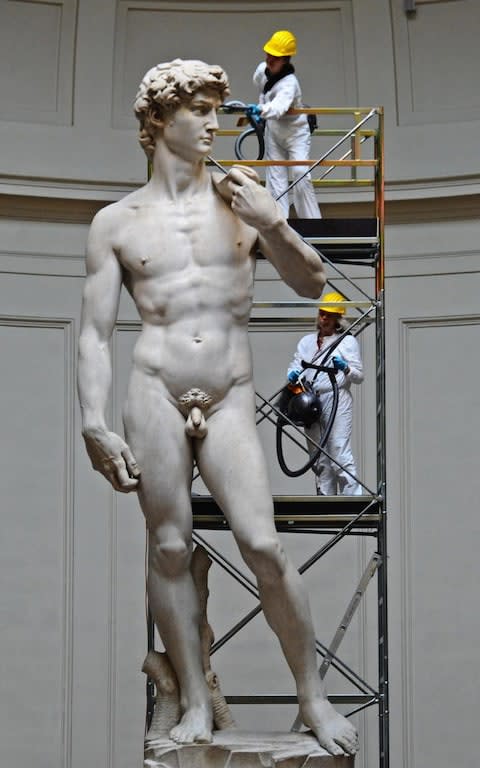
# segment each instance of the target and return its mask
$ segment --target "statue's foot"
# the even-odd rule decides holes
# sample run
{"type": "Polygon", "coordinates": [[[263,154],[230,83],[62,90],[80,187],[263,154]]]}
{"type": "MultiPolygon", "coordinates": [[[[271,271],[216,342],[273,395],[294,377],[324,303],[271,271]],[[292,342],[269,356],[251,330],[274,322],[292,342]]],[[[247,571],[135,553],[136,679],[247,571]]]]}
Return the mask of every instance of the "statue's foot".
{"type": "Polygon", "coordinates": [[[300,715],[304,724],[312,730],[321,746],[333,755],[341,755],[346,754],[355,755],[359,748],[357,731],[353,725],[343,716],[337,712],[327,699],[318,698],[312,701],[302,702],[300,709],[300,715]]]}
{"type": "Polygon", "coordinates": [[[180,744],[203,743],[210,743],[212,740],[212,716],[209,708],[197,707],[193,707],[185,711],[180,721],[176,726],[172,728],[169,735],[172,740],[180,744]]]}

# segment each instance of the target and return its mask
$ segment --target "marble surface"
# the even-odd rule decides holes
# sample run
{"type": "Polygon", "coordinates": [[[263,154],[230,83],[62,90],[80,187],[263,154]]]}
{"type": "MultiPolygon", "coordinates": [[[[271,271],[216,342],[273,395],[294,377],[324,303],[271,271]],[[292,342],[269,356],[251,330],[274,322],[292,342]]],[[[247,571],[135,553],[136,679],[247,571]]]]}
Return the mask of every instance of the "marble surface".
{"type": "Polygon", "coordinates": [[[147,740],[145,744],[145,753],[144,768],[354,768],[354,757],[345,755],[334,757],[321,748],[315,738],[310,733],[278,732],[260,733],[243,731],[235,729],[229,729],[214,732],[212,744],[178,745],[165,737],[147,740]]]}

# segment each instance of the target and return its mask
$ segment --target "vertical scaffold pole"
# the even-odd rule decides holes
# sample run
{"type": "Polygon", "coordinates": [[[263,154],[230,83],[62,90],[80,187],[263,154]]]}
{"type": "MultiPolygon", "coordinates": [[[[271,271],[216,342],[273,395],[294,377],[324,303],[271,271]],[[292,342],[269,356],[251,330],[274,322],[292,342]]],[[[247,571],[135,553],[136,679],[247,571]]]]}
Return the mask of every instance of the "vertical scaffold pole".
{"type": "Polygon", "coordinates": [[[380,500],[380,518],[378,536],[378,548],[381,559],[377,577],[378,589],[378,659],[379,693],[379,768],[389,768],[389,687],[388,668],[388,613],[387,574],[388,555],[387,548],[386,465],[385,363],[385,279],[384,220],[384,118],[383,109],[378,109],[378,132],[376,138],[376,158],[378,162],[376,173],[375,195],[379,242],[376,275],[376,362],[377,366],[376,383],[377,423],[377,487],[380,500]]]}

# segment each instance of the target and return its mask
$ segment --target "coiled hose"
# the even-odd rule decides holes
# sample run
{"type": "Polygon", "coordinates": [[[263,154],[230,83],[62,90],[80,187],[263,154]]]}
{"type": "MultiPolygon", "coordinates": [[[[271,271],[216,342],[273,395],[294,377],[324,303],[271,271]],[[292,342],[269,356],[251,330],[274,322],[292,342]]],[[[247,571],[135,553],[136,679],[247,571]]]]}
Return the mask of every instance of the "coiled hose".
{"type": "Polygon", "coordinates": [[[265,121],[256,117],[250,110],[249,105],[237,100],[233,100],[223,103],[223,108],[226,113],[243,112],[249,121],[250,127],[245,129],[236,139],[234,148],[236,156],[239,160],[244,160],[248,159],[243,155],[242,147],[246,139],[256,134],[258,145],[258,150],[256,159],[259,160],[263,159],[265,151],[264,133],[265,121]]]}
{"type": "Polygon", "coordinates": [[[337,411],[339,396],[339,390],[337,381],[335,376],[336,372],[334,368],[308,363],[302,360],[303,369],[310,368],[327,373],[332,387],[332,404],[328,420],[319,446],[315,452],[304,465],[297,469],[290,469],[286,463],[283,448],[283,433],[286,424],[290,423],[289,418],[282,414],[278,416],[276,424],[276,448],[278,461],[283,473],[290,477],[298,477],[306,473],[315,463],[318,459],[329,438],[337,411]]]}

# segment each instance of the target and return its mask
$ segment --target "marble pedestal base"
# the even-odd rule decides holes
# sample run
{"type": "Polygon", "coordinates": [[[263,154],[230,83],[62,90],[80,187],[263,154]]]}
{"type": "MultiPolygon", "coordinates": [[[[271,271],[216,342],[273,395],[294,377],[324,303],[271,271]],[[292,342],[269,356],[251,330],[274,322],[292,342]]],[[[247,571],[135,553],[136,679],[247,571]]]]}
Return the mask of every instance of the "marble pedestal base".
{"type": "Polygon", "coordinates": [[[178,745],[165,737],[156,738],[146,742],[144,768],[354,768],[354,757],[348,756],[334,757],[321,748],[313,736],[307,733],[258,733],[231,729],[214,732],[212,743],[203,745],[178,745]]]}

